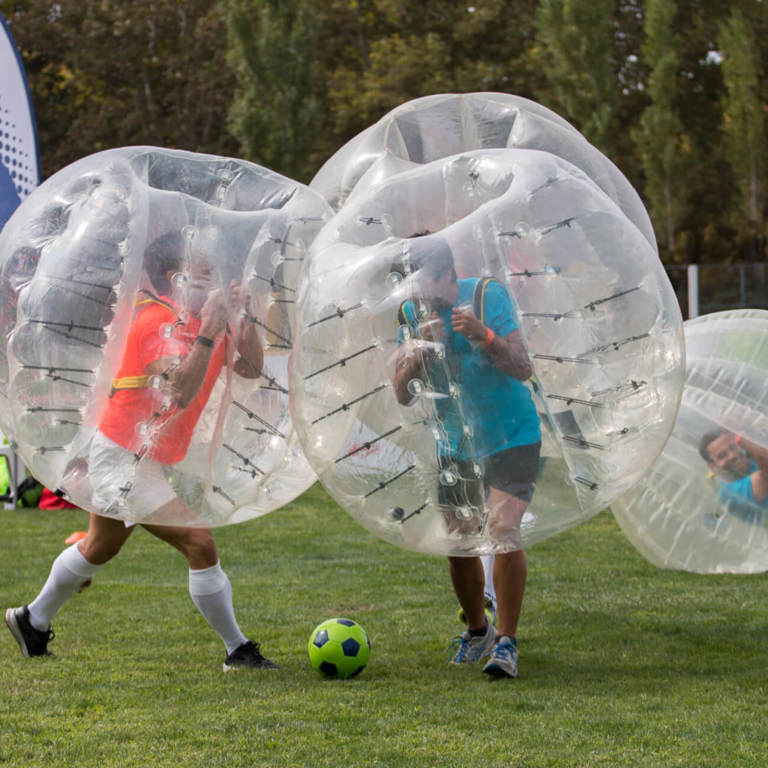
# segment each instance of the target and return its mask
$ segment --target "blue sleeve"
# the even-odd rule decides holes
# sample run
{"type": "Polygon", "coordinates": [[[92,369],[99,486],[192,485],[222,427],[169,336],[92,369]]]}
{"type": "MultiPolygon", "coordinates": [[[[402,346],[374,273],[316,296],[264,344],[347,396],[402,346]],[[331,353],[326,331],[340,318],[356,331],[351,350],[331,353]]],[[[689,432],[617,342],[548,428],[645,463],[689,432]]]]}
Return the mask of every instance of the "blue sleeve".
{"type": "Polygon", "coordinates": [[[487,285],[484,298],[484,317],[485,325],[491,329],[495,334],[503,337],[508,335],[518,328],[515,306],[505,288],[494,280],[487,285]]]}
{"type": "Polygon", "coordinates": [[[754,496],[751,481],[751,476],[748,475],[735,481],[721,484],[719,491],[719,497],[722,502],[745,500],[753,504],[757,503],[754,496]]]}

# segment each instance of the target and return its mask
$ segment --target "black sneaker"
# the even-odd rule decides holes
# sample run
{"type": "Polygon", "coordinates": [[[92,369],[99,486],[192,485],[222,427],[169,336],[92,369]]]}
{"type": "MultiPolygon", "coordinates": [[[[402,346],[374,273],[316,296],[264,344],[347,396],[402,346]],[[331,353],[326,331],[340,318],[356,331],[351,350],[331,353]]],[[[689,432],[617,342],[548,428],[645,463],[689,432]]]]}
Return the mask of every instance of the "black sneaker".
{"type": "Polygon", "coordinates": [[[236,649],[226,657],[223,667],[223,672],[241,668],[264,669],[274,669],[278,668],[276,664],[263,656],[260,652],[260,645],[251,641],[247,641],[236,649]]]}
{"type": "Polygon", "coordinates": [[[53,655],[47,649],[47,643],[55,638],[52,627],[45,631],[37,630],[30,622],[28,605],[15,608],[10,608],[6,611],[5,620],[8,627],[19,645],[24,657],[45,656],[53,655]]]}

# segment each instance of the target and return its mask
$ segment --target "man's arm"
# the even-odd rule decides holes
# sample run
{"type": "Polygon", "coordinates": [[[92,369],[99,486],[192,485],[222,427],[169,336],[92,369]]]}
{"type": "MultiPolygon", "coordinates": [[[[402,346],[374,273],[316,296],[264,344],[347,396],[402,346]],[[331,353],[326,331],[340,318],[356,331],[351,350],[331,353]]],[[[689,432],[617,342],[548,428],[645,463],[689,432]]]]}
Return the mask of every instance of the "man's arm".
{"type": "Polygon", "coordinates": [[[461,334],[469,340],[480,342],[485,353],[496,367],[505,374],[520,380],[526,380],[533,374],[533,369],[519,329],[515,330],[503,337],[495,335],[492,330],[488,328],[469,310],[454,308],[452,312],[452,326],[454,331],[461,334]]]}
{"type": "Polygon", "coordinates": [[[201,311],[201,324],[198,337],[192,344],[188,354],[176,366],[172,357],[163,357],[149,364],[146,369],[148,375],[159,375],[167,380],[173,404],[180,408],[186,408],[195,397],[205,378],[209,365],[216,337],[225,330],[227,319],[227,307],[223,291],[219,289],[210,293],[201,311]]]}
{"type": "Polygon", "coordinates": [[[244,310],[244,315],[241,320],[238,338],[237,350],[240,356],[233,365],[233,371],[241,377],[251,379],[260,377],[263,366],[264,354],[260,336],[256,324],[250,314],[250,303],[247,295],[243,301],[240,286],[232,280],[230,295],[230,300],[233,307],[238,308],[243,304],[244,310]]]}
{"type": "Polygon", "coordinates": [[[748,455],[758,466],[758,470],[750,475],[750,480],[752,487],[753,494],[757,503],[763,503],[768,497],[768,450],[758,444],[748,440],[742,436],[738,436],[735,440],[738,445],[745,450],[748,455]]]}
{"type": "Polygon", "coordinates": [[[442,322],[436,313],[432,313],[425,323],[421,325],[421,335],[424,345],[414,341],[405,342],[399,349],[395,366],[394,389],[396,398],[401,405],[406,405],[413,399],[413,395],[408,389],[408,383],[415,378],[423,378],[425,374],[425,356],[431,353],[431,345],[444,339],[445,333],[442,322]]]}
{"type": "Polygon", "coordinates": [[[406,405],[413,399],[413,395],[408,389],[408,384],[412,379],[422,377],[424,373],[424,367],[422,353],[413,342],[400,348],[398,353],[393,387],[397,401],[402,405],[406,405]]]}

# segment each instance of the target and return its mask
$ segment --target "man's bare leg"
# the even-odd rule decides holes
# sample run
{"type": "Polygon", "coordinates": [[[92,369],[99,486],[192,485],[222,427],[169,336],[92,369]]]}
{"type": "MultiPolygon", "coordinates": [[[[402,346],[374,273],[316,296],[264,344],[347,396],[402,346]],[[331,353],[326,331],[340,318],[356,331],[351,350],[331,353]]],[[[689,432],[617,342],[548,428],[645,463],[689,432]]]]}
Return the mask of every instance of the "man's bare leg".
{"type": "Polygon", "coordinates": [[[480,557],[449,557],[450,575],[454,591],[463,610],[470,630],[481,630],[485,625],[486,618],[484,608],[484,574],[480,557]]]}
{"type": "Polygon", "coordinates": [[[53,618],[65,602],[90,583],[93,574],[119,551],[132,530],[119,521],[91,514],[88,532],[84,539],[62,551],[53,562],[47,579],[38,595],[28,606],[8,609],[5,616],[7,624],[25,656],[41,656],[48,655],[47,645],[52,636],[50,625],[53,618]]]}
{"type": "MultiPolygon", "coordinates": [[[[261,655],[258,646],[250,642],[242,632],[236,619],[233,605],[231,584],[219,561],[216,543],[209,528],[142,524],[148,532],[177,549],[187,560],[189,565],[189,593],[195,605],[206,620],[221,638],[227,648],[227,659],[224,665],[225,671],[238,666],[244,667],[267,668],[276,666],[261,655]]],[[[197,520],[193,511],[181,500],[176,497],[151,515],[152,519],[197,520]]]]}

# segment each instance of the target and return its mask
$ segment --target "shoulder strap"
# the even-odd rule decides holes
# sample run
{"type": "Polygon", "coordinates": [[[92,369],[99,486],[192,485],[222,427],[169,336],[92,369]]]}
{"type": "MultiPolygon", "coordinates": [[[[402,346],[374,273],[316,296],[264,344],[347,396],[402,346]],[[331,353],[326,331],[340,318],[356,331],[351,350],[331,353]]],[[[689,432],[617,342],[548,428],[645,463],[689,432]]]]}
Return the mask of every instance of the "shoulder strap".
{"type": "Polygon", "coordinates": [[[484,312],[484,300],[486,291],[489,284],[493,282],[498,283],[493,277],[484,277],[477,280],[473,292],[473,311],[475,315],[483,324],[485,323],[484,312]]]}
{"type": "Polygon", "coordinates": [[[412,301],[410,300],[405,300],[400,304],[397,316],[399,325],[415,325],[418,320],[417,313],[412,301]]]}
{"type": "Polygon", "coordinates": [[[145,289],[139,289],[139,297],[137,298],[136,307],[139,308],[151,304],[158,304],[172,312],[178,318],[179,314],[175,307],[168,302],[161,299],[145,289]]]}

